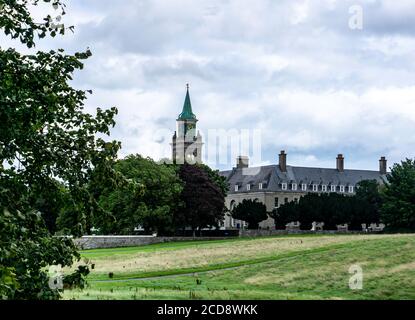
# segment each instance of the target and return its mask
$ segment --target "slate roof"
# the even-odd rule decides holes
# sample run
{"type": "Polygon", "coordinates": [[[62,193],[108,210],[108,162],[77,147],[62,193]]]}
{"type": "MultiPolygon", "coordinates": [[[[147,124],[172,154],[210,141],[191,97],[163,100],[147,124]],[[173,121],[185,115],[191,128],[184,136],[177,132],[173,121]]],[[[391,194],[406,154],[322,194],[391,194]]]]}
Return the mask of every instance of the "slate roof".
{"type": "Polygon", "coordinates": [[[278,191],[290,192],[292,183],[298,184],[298,190],[293,192],[301,192],[301,184],[308,184],[308,191],[312,185],[327,185],[329,189],[330,185],[343,186],[356,186],[359,181],[366,180],[376,180],[380,183],[385,182],[386,176],[377,171],[361,170],[347,170],[340,172],[336,169],[299,167],[291,166],[287,166],[287,172],[281,172],[279,165],[269,165],[271,166],[256,167],[244,169],[236,169],[220,172],[222,176],[226,177],[230,186],[230,193],[242,193],[247,192],[246,185],[250,184],[251,188],[250,192],[280,192],[278,191]],[[288,183],[288,190],[282,190],[282,183],[288,183]],[[263,189],[259,190],[259,183],[263,183],[263,189]],[[235,192],[235,185],[239,185],[239,191],[235,192]]]}

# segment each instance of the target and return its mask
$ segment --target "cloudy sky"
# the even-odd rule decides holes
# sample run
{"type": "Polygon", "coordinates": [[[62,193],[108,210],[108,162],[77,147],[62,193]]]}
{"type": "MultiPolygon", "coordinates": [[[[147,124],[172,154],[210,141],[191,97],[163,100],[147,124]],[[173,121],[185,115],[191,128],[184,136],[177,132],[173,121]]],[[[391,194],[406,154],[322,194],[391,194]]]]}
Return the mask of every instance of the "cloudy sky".
{"type": "MultiPolygon", "coordinates": [[[[70,0],[64,23],[76,25],[75,33],[59,39],[42,41],[36,49],[64,48],[71,52],[80,51],[89,47],[94,54],[83,71],[77,74],[74,85],[80,88],[93,89],[94,93],[88,101],[88,108],[118,106],[119,113],[112,137],[123,142],[122,156],[138,153],[158,159],[170,155],[170,135],[175,128],[175,120],[182,109],[186,83],[190,83],[193,108],[199,120],[199,127],[206,136],[211,129],[236,130],[261,130],[261,155],[254,154],[255,162],[266,164],[276,163],[279,150],[286,149],[289,155],[288,162],[292,165],[334,167],[337,153],[345,154],[347,168],[377,169],[380,156],[385,155],[392,163],[415,154],[415,1],[411,0],[297,0],[121,0],[70,0]],[[349,9],[357,5],[363,9],[363,29],[351,29],[349,23],[355,12],[349,9]]],[[[221,168],[229,168],[235,163],[229,154],[228,164],[209,164],[221,168]]],[[[206,150],[210,156],[218,151],[206,150]]],[[[1,43],[10,43],[3,38],[1,43]]]]}

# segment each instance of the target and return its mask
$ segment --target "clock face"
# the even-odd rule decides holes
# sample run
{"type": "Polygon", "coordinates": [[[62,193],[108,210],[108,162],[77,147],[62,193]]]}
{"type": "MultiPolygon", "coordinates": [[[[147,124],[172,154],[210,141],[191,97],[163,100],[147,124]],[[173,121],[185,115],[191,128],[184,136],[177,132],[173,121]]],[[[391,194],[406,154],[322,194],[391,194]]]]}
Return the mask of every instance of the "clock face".
{"type": "Polygon", "coordinates": [[[195,136],[196,124],[197,123],[188,122],[182,121],[184,122],[179,122],[178,129],[178,133],[179,137],[183,137],[189,134],[193,136],[194,134],[195,136]]]}
{"type": "Polygon", "coordinates": [[[190,122],[187,126],[188,131],[196,129],[195,128],[195,124],[191,123],[190,122]]]}

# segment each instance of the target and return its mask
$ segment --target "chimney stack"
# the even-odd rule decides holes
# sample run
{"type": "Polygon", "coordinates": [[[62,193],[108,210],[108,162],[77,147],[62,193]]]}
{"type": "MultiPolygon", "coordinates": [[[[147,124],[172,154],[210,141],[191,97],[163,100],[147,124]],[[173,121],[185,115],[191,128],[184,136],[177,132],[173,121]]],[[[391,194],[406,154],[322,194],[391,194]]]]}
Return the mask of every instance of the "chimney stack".
{"type": "Polygon", "coordinates": [[[337,158],[337,170],[340,172],[344,172],[344,156],[341,154],[339,154],[337,158]]]}
{"type": "Polygon", "coordinates": [[[245,156],[239,156],[237,159],[237,169],[240,169],[249,168],[249,157],[245,156]]]}
{"type": "Polygon", "coordinates": [[[287,172],[287,155],[284,150],[280,152],[279,159],[279,167],[282,173],[283,172],[287,172]]]}
{"type": "Polygon", "coordinates": [[[380,166],[379,165],[380,170],[380,174],[384,175],[387,174],[387,161],[386,157],[381,157],[380,162],[379,160],[380,166]]]}

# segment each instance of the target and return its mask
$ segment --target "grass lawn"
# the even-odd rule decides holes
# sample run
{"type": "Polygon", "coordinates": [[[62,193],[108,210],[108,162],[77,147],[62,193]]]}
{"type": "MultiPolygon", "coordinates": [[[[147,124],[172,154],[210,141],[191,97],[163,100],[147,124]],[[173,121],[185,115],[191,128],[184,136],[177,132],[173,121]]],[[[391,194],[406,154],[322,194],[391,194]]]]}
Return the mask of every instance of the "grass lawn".
{"type": "Polygon", "coordinates": [[[82,252],[83,256],[96,266],[88,278],[88,286],[84,291],[74,290],[65,292],[65,299],[415,299],[415,235],[339,235],[335,236],[291,236],[249,239],[232,239],[219,241],[166,243],[141,247],[92,250],[82,252]],[[356,264],[363,268],[363,290],[353,290],[349,289],[349,267],[356,264]],[[109,279],[109,273],[113,273],[113,278],[109,279]]]}

